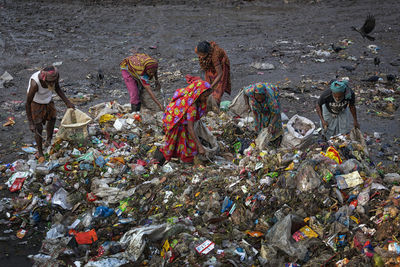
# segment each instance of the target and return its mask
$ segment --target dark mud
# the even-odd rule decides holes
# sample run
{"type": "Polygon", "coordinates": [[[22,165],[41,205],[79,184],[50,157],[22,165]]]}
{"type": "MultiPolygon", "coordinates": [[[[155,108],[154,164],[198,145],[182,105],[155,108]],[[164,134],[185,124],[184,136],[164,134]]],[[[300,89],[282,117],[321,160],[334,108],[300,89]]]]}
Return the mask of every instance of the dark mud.
{"type": "MultiPolygon", "coordinates": [[[[396,0],[379,1],[373,0],[345,1],[290,1],[289,5],[281,1],[150,1],[138,1],[97,1],[9,1],[1,0],[0,5],[0,76],[5,70],[15,78],[1,90],[0,107],[0,122],[4,123],[9,116],[14,116],[16,123],[13,127],[0,127],[0,162],[8,163],[19,157],[26,157],[20,153],[23,143],[33,143],[33,136],[29,131],[24,108],[25,96],[30,75],[37,69],[60,61],[61,85],[68,96],[91,95],[91,100],[77,107],[85,111],[94,104],[110,100],[127,103],[128,95],[119,71],[119,62],[134,49],[148,53],[159,59],[162,84],[168,96],[176,89],[185,85],[183,78],[185,74],[200,74],[193,47],[201,40],[214,40],[227,51],[231,64],[233,93],[224,99],[232,99],[240,88],[253,82],[264,81],[279,83],[283,92],[294,93],[299,100],[283,96],[281,101],[285,113],[290,117],[296,113],[317,121],[317,116],[314,110],[315,96],[320,94],[325,86],[317,81],[329,81],[337,75],[349,77],[351,85],[358,91],[376,88],[360,80],[375,74],[399,74],[399,67],[389,64],[400,57],[400,27],[399,18],[400,2],[396,0]],[[377,25],[373,33],[376,42],[365,40],[357,33],[351,30],[351,26],[361,26],[368,12],[376,16],[377,25]],[[308,56],[312,50],[328,49],[330,43],[336,43],[346,38],[355,42],[340,55],[334,53],[328,58],[308,56]],[[259,71],[249,66],[256,61],[272,63],[277,68],[269,71],[259,71]],[[356,61],[348,60],[347,56],[354,56],[360,64],[352,73],[342,70],[340,65],[352,65],[356,61]],[[367,47],[371,43],[381,48],[375,56],[367,47]],[[376,55],[381,59],[379,68],[374,66],[373,59],[376,55]],[[180,71],[181,75],[174,77],[165,73],[180,71]],[[105,76],[101,81],[98,77],[99,68],[105,76]],[[324,58],[324,63],[315,62],[315,58],[324,58]],[[310,79],[314,82],[301,82],[310,79]]],[[[376,132],[384,133],[381,140],[391,145],[394,151],[399,151],[399,145],[393,142],[400,132],[399,109],[390,119],[376,115],[378,103],[369,100],[376,95],[359,95],[358,115],[361,128],[369,134],[376,132]]],[[[33,235],[25,239],[6,242],[0,241],[0,266],[29,266],[25,256],[38,250],[36,239],[33,235]],[[19,244],[27,239],[27,244],[19,244]]],[[[59,120],[66,108],[61,101],[56,101],[59,120]]],[[[3,224],[0,229],[4,231],[11,226],[3,224]]]]}

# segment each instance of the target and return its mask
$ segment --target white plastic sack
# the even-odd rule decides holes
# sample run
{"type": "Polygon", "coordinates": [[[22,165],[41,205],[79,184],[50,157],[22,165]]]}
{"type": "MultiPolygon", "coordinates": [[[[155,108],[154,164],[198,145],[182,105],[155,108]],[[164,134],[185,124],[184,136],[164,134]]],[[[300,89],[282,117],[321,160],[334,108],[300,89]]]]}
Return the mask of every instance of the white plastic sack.
{"type": "Polygon", "coordinates": [[[219,147],[217,139],[205,125],[200,119],[199,121],[195,122],[194,126],[194,130],[197,135],[199,138],[204,140],[208,143],[209,143],[211,147],[204,146],[204,147],[206,151],[206,155],[211,158],[216,156],[217,152],[219,151],[219,147]]]}
{"type": "Polygon", "coordinates": [[[68,108],[61,122],[61,124],[57,133],[56,138],[57,139],[73,141],[81,141],[85,140],[88,136],[87,126],[92,120],[90,116],[83,112],[77,109],[68,108]]]}
{"type": "Polygon", "coordinates": [[[287,126],[287,130],[284,134],[281,145],[281,148],[286,149],[300,149],[305,146],[311,141],[313,133],[315,129],[315,124],[310,120],[304,117],[300,116],[296,114],[288,121],[287,126]]]}
{"type": "Polygon", "coordinates": [[[248,111],[244,96],[244,92],[245,91],[241,90],[240,91],[236,97],[234,98],[229,107],[229,111],[236,115],[244,118],[245,117],[249,116],[250,113],[248,111]]]}

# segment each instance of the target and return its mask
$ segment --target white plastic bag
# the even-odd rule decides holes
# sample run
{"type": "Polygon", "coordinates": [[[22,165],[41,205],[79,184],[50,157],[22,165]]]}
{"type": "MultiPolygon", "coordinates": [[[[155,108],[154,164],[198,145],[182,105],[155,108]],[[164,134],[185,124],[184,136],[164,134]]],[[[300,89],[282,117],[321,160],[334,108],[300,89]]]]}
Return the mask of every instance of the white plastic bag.
{"type": "Polygon", "coordinates": [[[284,134],[281,145],[281,148],[286,149],[300,149],[308,144],[312,140],[312,136],[315,129],[315,124],[310,120],[304,117],[300,116],[296,114],[288,121],[287,126],[287,130],[284,134]]]}

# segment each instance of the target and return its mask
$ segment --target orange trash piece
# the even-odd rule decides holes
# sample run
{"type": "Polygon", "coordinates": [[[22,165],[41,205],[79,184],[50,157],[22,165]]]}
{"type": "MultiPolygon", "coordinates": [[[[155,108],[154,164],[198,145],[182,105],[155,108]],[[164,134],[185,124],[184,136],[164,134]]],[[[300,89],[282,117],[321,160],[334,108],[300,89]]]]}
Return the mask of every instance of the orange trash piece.
{"type": "Polygon", "coordinates": [[[92,230],[91,230],[87,232],[78,232],[74,233],[76,241],[79,244],[91,244],[97,241],[98,240],[96,232],[93,228],[92,230]]]}

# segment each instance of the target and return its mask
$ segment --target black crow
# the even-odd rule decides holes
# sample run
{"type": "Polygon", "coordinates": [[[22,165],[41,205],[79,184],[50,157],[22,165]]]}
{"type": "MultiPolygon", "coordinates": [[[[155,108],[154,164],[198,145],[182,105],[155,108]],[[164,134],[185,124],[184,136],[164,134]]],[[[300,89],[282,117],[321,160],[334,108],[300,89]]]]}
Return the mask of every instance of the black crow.
{"type": "Polygon", "coordinates": [[[332,43],[330,44],[333,51],[337,53],[340,52],[340,51],[345,49],[345,48],[338,46],[336,46],[332,43]]]}
{"type": "Polygon", "coordinates": [[[396,76],[392,74],[387,74],[386,77],[388,82],[393,83],[396,81],[396,76]]]}
{"type": "Polygon", "coordinates": [[[104,79],[103,69],[102,71],[102,69],[98,69],[98,73],[97,77],[99,81],[100,79],[100,81],[104,79]]]}
{"type": "Polygon", "coordinates": [[[375,39],[374,37],[367,35],[370,33],[374,30],[375,26],[375,17],[369,14],[366,19],[363,26],[359,29],[352,27],[352,29],[360,33],[363,38],[366,38],[371,41],[374,41],[375,39]]]}
{"type": "Polygon", "coordinates": [[[381,78],[378,76],[372,76],[367,79],[363,79],[360,81],[372,82],[376,82],[381,78]]]}
{"type": "Polygon", "coordinates": [[[374,62],[375,66],[379,66],[380,62],[381,62],[379,57],[375,57],[374,60],[374,62]]]}

